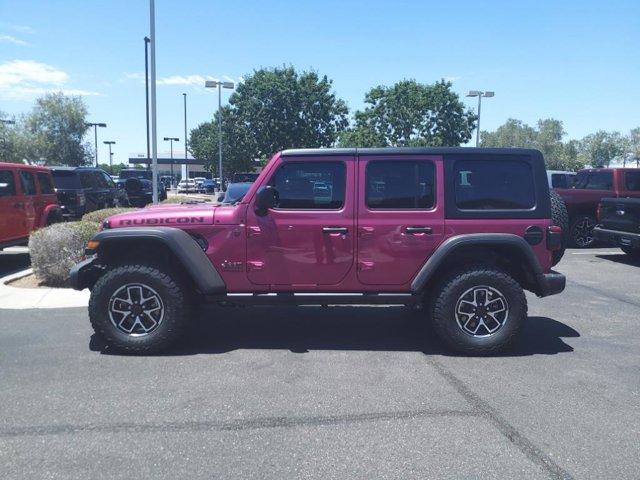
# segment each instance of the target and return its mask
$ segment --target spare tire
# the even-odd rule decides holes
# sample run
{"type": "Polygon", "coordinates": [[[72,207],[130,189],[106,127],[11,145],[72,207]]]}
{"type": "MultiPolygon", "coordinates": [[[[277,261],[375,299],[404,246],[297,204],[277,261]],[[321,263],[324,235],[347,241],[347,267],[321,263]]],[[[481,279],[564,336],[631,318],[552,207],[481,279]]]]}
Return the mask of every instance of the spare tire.
{"type": "Polygon", "coordinates": [[[139,195],[143,188],[143,185],[140,179],[136,178],[128,178],[125,182],[125,190],[128,195],[139,195]]]}
{"type": "Polygon", "coordinates": [[[552,265],[557,265],[563,257],[567,244],[569,236],[569,218],[566,206],[563,199],[555,190],[551,189],[550,193],[552,220],[553,224],[562,228],[561,248],[552,253],[552,265]]]}

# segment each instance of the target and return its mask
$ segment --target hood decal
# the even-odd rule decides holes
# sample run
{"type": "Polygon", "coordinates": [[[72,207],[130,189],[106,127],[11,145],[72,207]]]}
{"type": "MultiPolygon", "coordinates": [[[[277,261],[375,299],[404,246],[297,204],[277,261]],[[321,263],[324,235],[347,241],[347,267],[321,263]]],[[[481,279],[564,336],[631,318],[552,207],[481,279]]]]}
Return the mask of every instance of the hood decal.
{"type": "Polygon", "coordinates": [[[162,218],[160,217],[124,219],[119,219],[117,225],[120,226],[153,225],[173,225],[178,224],[182,225],[187,224],[205,224],[206,222],[205,217],[201,216],[177,216],[175,217],[170,217],[162,218]]]}

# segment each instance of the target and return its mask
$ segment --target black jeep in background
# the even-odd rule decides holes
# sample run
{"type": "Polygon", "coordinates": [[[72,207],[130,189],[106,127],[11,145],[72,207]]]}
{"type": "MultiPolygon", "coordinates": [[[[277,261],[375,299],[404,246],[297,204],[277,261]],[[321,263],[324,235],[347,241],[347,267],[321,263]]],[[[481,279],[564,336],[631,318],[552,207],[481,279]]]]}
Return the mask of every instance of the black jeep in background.
{"type": "MultiPolygon", "coordinates": [[[[126,191],[130,205],[136,207],[143,207],[153,202],[152,171],[148,169],[122,169],[119,174],[118,186],[126,191]]],[[[167,193],[165,185],[158,178],[158,200],[163,202],[167,197],[167,193]]]]}
{"type": "Polygon", "coordinates": [[[109,207],[129,206],[129,201],[126,192],[120,189],[106,172],[98,168],[90,167],[69,167],[55,166],[51,168],[58,199],[64,217],[70,219],[81,218],[85,213],[109,207]]]}

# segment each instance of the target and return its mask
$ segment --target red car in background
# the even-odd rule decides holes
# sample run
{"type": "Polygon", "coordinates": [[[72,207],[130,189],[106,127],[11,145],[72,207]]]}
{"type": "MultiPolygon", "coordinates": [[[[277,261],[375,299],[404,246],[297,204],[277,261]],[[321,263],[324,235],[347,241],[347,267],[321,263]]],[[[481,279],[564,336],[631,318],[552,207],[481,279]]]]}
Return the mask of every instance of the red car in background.
{"type": "Polygon", "coordinates": [[[46,168],[12,163],[0,163],[0,249],[10,246],[24,244],[28,241],[28,237],[33,230],[62,220],[62,217],[50,170],[46,168]]]}
{"type": "Polygon", "coordinates": [[[573,188],[555,188],[565,202],[569,216],[569,242],[571,246],[582,248],[592,246],[595,242],[593,230],[597,223],[597,212],[600,201],[604,198],[640,198],[640,168],[595,168],[580,170],[575,177],[573,188]]]}

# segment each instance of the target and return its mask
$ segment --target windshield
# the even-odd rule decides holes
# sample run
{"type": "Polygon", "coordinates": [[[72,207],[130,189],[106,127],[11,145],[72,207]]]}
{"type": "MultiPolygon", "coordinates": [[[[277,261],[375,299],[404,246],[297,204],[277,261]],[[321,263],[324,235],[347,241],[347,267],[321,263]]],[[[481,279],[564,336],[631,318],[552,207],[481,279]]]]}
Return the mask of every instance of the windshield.
{"type": "Polygon", "coordinates": [[[252,184],[250,183],[240,183],[236,184],[230,184],[227,189],[224,199],[222,203],[226,204],[230,204],[235,203],[241,200],[250,188],[252,184]]]}

